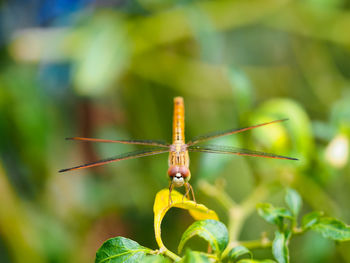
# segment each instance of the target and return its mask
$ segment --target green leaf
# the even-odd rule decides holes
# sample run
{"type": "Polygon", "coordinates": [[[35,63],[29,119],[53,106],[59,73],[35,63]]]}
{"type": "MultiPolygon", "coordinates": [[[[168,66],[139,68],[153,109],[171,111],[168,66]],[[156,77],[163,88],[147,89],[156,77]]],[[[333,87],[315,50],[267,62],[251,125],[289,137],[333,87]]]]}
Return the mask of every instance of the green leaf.
{"type": "Polygon", "coordinates": [[[268,222],[277,225],[281,227],[283,222],[283,218],[287,218],[291,219],[293,218],[291,212],[284,208],[276,208],[272,205],[268,203],[262,203],[257,205],[258,213],[258,214],[268,222]]]}
{"type": "Polygon", "coordinates": [[[96,15],[91,17],[87,26],[72,38],[79,42],[75,45],[80,47],[74,51],[75,58],[73,66],[74,69],[73,80],[78,93],[89,96],[93,96],[105,92],[122,73],[126,66],[129,58],[128,44],[126,42],[126,33],[122,24],[123,22],[117,14],[110,13],[102,15],[96,15]]]}
{"type": "Polygon", "coordinates": [[[163,257],[165,256],[159,255],[147,255],[143,260],[142,262],[145,263],[170,263],[171,261],[167,258],[163,257]]]}
{"type": "Polygon", "coordinates": [[[298,162],[291,162],[286,165],[305,166],[312,159],[308,157],[313,155],[314,142],[311,124],[309,117],[304,108],[294,100],[277,98],[269,100],[260,105],[255,111],[255,115],[251,116],[251,122],[258,123],[262,120],[287,116],[291,117],[289,121],[284,124],[285,128],[276,133],[277,132],[271,132],[271,127],[264,131],[263,129],[259,130],[259,129],[254,130],[253,136],[260,144],[269,146],[269,144],[274,143],[275,149],[280,152],[285,152],[287,149],[296,151],[296,148],[298,154],[294,157],[303,156],[298,162]],[[293,142],[293,150],[288,143],[291,139],[293,142]]]}
{"type": "Polygon", "coordinates": [[[189,248],[188,250],[187,248],[185,257],[180,261],[178,262],[183,263],[211,263],[210,259],[204,254],[199,252],[193,251],[192,252],[189,248]]]}
{"type": "Polygon", "coordinates": [[[205,206],[189,200],[178,192],[174,190],[171,193],[172,202],[169,206],[169,189],[163,189],[158,192],[155,199],[153,208],[154,214],[154,225],[155,235],[156,241],[160,249],[167,250],[161,238],[161,224],[164,217],[167,212],[170,208],[175,207],[184,209],[188,211],[195,220],[212,219],[218,220],[218,216],[214,211],[209,209],[205,206]]]}
{"type": "Polygon", "coordinates": [[[208,219],[194,222],[183,234],[178,248],[180,254],[185,243],[191,238],[196,235],[197,235],[208,241],[214,252],[218,255],[220,255],[227,245],[229,240],[228,233],[227,229],[224,224],[219,221],[215,220],[208,219]]]}
{"type": "Polygon", "coordinates": [[[297,217],[300,211],[302,204],[302,200],[299,194],[296,190],[289,188],[286,190],[285,201],[291,211],[295,218],[296,217],[297,217]]]}
{"type": "Polygon", "coordinates": [[[240,260],[236,263],[277,263],[274,261],[269,259],[263,260],[259,260],[247,259],[243,259],[241,260],[240,260]]]}
{"type": "Polygon", "coordinates": [[[251,81],[248,76],[244,71],[239,68],[234,66],[230,66],[229,68],[228,66],[228,79],[234,92],[235,96],[235,100],[238,104],[238,108],[243,111],[244,111],[250,108],[254,100],[255,94],[254,94],[252,85],[251,81]]]}
{"type": "Polygon", "coordinates": [[[151,252],[151,249],[144,247],[140,245],[136,242],[132,240],[122,237],[116,237],[108,240],[97,250],[96,256],[95,263],[117,263],[121,262],[126,263],[139,262],[143,262],[145,255],[151,252]]]}
{"type": "Polygon", "coordinates": [[[278,262],[279,263],[289,263],[289,251],[287,245],[287,239],[284,233],[282,233],[278,231],[276,231],[275,234],[275,238],[272,245],[272,251],[275,258],[278,262]]]}
{"type": "Polygon", "coordinates": [[[326,238],[339,241],[349,241],[350,239],[350,226],[349,226],[342,222],[336,219],[332,218],[320,218],[319,221],[311,226],[311,229],[319,233],[320,233],[326,238]]]}
{"type": "Polygon", "coordinates": [[[305,230],[309,229],[311,227],[315,224],[319,222],[320,218],[323,216],[323,212],[315,211],[310,213],[309,213],[303,216],[302,221],[302,229],[305,230]]]}
{"type": "Polygon", "coordinates": [[[253,255],[251,251],[245,247],[243,246],[238,246],[232,249],[231,249],[227,256],[229,260],[234,261],[236,261],[239,257],[243,255],[248,254],[251,259],[253,255]]]}

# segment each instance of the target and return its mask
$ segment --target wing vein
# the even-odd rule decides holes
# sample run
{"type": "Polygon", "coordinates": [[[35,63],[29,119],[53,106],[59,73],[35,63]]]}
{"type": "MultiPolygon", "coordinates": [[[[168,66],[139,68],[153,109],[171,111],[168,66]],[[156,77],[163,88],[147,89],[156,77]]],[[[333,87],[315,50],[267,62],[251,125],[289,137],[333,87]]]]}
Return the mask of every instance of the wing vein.
{"type": "Polygon", "coordinates": [[[238,133],[249,130],[267,125],[284,121],[289,120],[287,119],[279,119],[281,120],[276,120],[269,122],[243,128],[233,129],[231,129],[223,131],[215,132],[199,136],[195,137],[190,141],[186,144],[189,146],[205,141],[219,137],[233,134],[238,133]]]}
{"type": "Polygon", "coordinates": [[[85,141],[93,142],[112,143],[130,144],[141,145],[145,145],[163,147],[169,147],[169,144],[163,141],[153,140],[115,140],[99,139],[95,138],[75,137],[69,137],[71,138],[66,138],[66,140],[70,140],[85,141]]]}
{"type": "Polygon", "coordinates": [[[243,148],[227,146],[217,145],[207,145],[203,146],[189,146],[187,151],[196,152],[216,153],[221,154],[230,154],[241,155],[257,157],[271,158],[280,159],[294,160],[298,160],[298,159],[275,154],[258,151],[245,149],[243,148]]]}
{"type": "Polygon", "coordinates": [[[81,169],[97,166],[113,162],[117,162],[122,160],[131,159],[147,156],[159,154],[169,152],[170,149],[169,149],[168,149],[148,148],[150,149],[147,149],[136,151],[121,154],[114,157],[103,159],[98,161],[85,164],[65,169],[62,169],[58,171],[60,172],[64,172],[81,169]]]}

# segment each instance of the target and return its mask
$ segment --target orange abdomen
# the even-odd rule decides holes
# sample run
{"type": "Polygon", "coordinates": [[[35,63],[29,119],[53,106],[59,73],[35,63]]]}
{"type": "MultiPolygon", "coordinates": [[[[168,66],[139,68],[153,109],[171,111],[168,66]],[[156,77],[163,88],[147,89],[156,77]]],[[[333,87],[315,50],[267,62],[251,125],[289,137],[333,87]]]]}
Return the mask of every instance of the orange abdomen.
{"type": "Polygon", "coordinates": [[[175,97],[174,100],[174,106],[173,125],[173,145],[176,141],[180,141],[184,142],[185,141],[184,132],[184,102],[182,97],[175,97]]]}

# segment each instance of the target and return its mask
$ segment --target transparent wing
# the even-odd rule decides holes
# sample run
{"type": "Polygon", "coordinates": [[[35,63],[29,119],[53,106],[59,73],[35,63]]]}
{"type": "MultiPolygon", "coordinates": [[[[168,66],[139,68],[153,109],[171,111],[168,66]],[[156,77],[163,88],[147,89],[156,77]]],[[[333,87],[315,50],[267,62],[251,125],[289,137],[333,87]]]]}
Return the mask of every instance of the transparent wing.
{"type": "Polygon", "coordinates": [[[208,145],[204,146],[191,146],[187,147],[188,151],[197,152],[215,153],[222,154],[230,154],[241,155],[259,157],[270,158],[281,159],[294,160],[298,160],[298,159],[290,157],[283,156],[270,153],[263,152],[251,150],[246,149],[242,148],[228,146],[214,145],[208,145]]]}
{"type": "Polygon", "coordinates": [[[97,166],[103,165],[108,163],[122,161],[122,160],[131,159],[147,156],[159,154],[168,152],[171,150],[169,149],[149,148],[150,149],[145,149],[126,153],[113,157],[105,159],[104,159],[94,162],[81,165],[70,168],[59,170],[59,172],[64,172],[81,169],[97,166]]]}
{"type": "Polygon", "coordinates": [[[113,143],[130,144],[141,145],[158,146],[161,147],[169,147],[169,144],[163,141],[153,140],[112,140],[100,139],[92,138],[76,137],[72,137],[70,138],[66,138],[66,140],[72,140],[85,141],[94,142],[113,143]]]}
{"type": "Polygon", "coordinates": [[[248,130],[271,124],[280,122],[288,120],[289,119],[279,119],[281,120],[276,120],[269,122],[256,125],[243,128],[226,130],[224,131],[219,131],[195,137],[187,143],[188,146],[196,144],[200,142],[206,141],[212,139],[219,137],[233,134],[242,132],[248,130]]]}

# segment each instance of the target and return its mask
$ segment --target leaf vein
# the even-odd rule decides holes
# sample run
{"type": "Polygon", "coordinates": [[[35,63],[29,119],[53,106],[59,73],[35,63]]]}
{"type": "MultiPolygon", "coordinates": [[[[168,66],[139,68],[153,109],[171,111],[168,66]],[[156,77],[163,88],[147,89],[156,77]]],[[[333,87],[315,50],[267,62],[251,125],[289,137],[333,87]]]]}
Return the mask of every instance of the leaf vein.
{"type": "MultiPolygon", "coordinates": [[[[130,254],[130,255],[126,260],[130,258],[133,255],[139,252],[145,251],[145,252],[149,251],[146,249],[137,249],[139,250],[135,250],[131,252],[126,252],[115,255],[113,255],[103,259],[104,260],[99,261],[99,263],[102,263],[110,259],[116,258],[124,255],[130,254]]],[[[123,262],[125,262],[124,260],[123,262]]]]}

